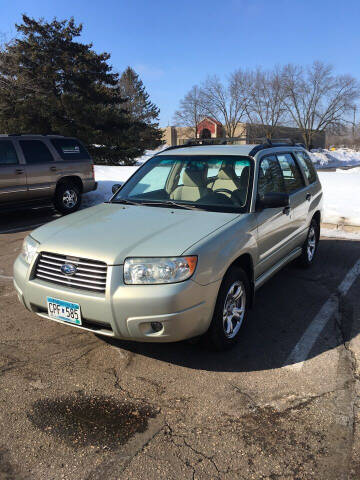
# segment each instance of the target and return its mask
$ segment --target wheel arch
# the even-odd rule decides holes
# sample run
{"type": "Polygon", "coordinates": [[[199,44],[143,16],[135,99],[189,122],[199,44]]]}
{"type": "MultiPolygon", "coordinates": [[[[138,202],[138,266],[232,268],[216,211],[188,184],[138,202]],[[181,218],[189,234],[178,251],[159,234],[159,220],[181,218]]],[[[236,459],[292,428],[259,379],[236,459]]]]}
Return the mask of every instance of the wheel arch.
{"type": "Polygon", "coordinates": [[[321,212],[318,210],[317,210],[312,217],[312,221],[313,219],[317,222],[318,226],[318,232],[317,230],[318,239],[318,241],[320,237],[320,233],[321,217],[321,212]]]}
{"type": "Polygon", "coordinates": [[[253,259],[250,253],[244,253],[237,257],[228,268],[225,275],[226,275],[229,270],[234,267],[239,267],[244,270],[248,277],[251,289],[251,302],[250,306],[252,306],[254,302],[255,289],[254,286],[254,266],[253,259]]]}
{"type": "Polygon", "coordinates": [[[60,185],[67,184],[73,184],[77,186],[79,189],[81,194],[82,192],[83,194],[83,183],[80,177],[75,175],[70,175],[72,176],[66,176],[62,177],[58,180],[56,186],[56,190],[60,185]]]}

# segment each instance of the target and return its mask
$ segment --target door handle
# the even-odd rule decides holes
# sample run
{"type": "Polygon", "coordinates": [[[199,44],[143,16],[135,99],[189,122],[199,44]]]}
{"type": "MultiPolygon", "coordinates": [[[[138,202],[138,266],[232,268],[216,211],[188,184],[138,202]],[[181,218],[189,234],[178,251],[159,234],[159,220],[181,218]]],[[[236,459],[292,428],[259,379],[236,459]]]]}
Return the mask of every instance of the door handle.
{"type": "Polygon", "coordinates": [[[289,215],[290,213],[290,206],[288,206],[283,209],[283,214],[289,215]]]}
{"type": "Polygon", "coordinates": [[[16,174],[20,174],[24,173],[24,169],[18,168],[15,170],[16,174]]]}
{"type": "Polygon", "coordinates": [[[57,168],[55,166],[51,166],[50,169],[52,171],[57,171],[57,168]]]}
{"type": "Polygon", "coordinates": [[[306,196],[306,200],[309,201],[311,200],[311,195],[309,192],[306,196]]]}

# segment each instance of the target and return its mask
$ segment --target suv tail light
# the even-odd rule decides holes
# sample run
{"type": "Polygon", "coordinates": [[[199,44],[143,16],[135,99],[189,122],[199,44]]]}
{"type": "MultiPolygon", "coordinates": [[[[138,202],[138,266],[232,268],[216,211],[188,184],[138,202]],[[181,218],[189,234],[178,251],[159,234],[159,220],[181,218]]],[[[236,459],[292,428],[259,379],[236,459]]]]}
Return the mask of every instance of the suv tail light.
{"type": "Polygon", "coordinates": [[[95,173],[94,164],[91,165],[92,173],[92,178],[95,179],[95,173]]]}

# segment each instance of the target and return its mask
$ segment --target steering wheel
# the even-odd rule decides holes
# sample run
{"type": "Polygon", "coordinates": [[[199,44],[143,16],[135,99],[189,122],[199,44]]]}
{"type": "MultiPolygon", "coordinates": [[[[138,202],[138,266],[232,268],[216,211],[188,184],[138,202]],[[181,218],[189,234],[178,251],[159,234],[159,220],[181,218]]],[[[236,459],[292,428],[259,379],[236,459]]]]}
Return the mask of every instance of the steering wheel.
{"type": "Polygon", "coordinates": [[[221,188],[213,190],[213,193],[228,193],[231,197],[233,193],[234,192],[230,190],[225,188],[221,188]]]}

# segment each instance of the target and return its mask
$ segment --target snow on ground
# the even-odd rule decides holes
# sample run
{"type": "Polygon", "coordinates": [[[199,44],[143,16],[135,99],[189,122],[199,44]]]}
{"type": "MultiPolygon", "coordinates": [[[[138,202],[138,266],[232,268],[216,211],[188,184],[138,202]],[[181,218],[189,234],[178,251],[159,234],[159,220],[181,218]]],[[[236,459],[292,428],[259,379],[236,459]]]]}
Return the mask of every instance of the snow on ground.
{"type": "Polygon", "coordinates": [[[317,169],[336,167],[360,165],[360,152],[351,149],[345,148],[340,148],[333,151],[325,149],[319,149],[311,151],[311,157],[317,169]]]}
{"type": "Polygon", "coordinates": [[[336,170],[336,172],[318,172],[319,177],[322,184],[324,195],[324,211],[323,222],[328,223],[341,223],[351,225],[360,226],[360,167],[347,170],[336,170]]]}

